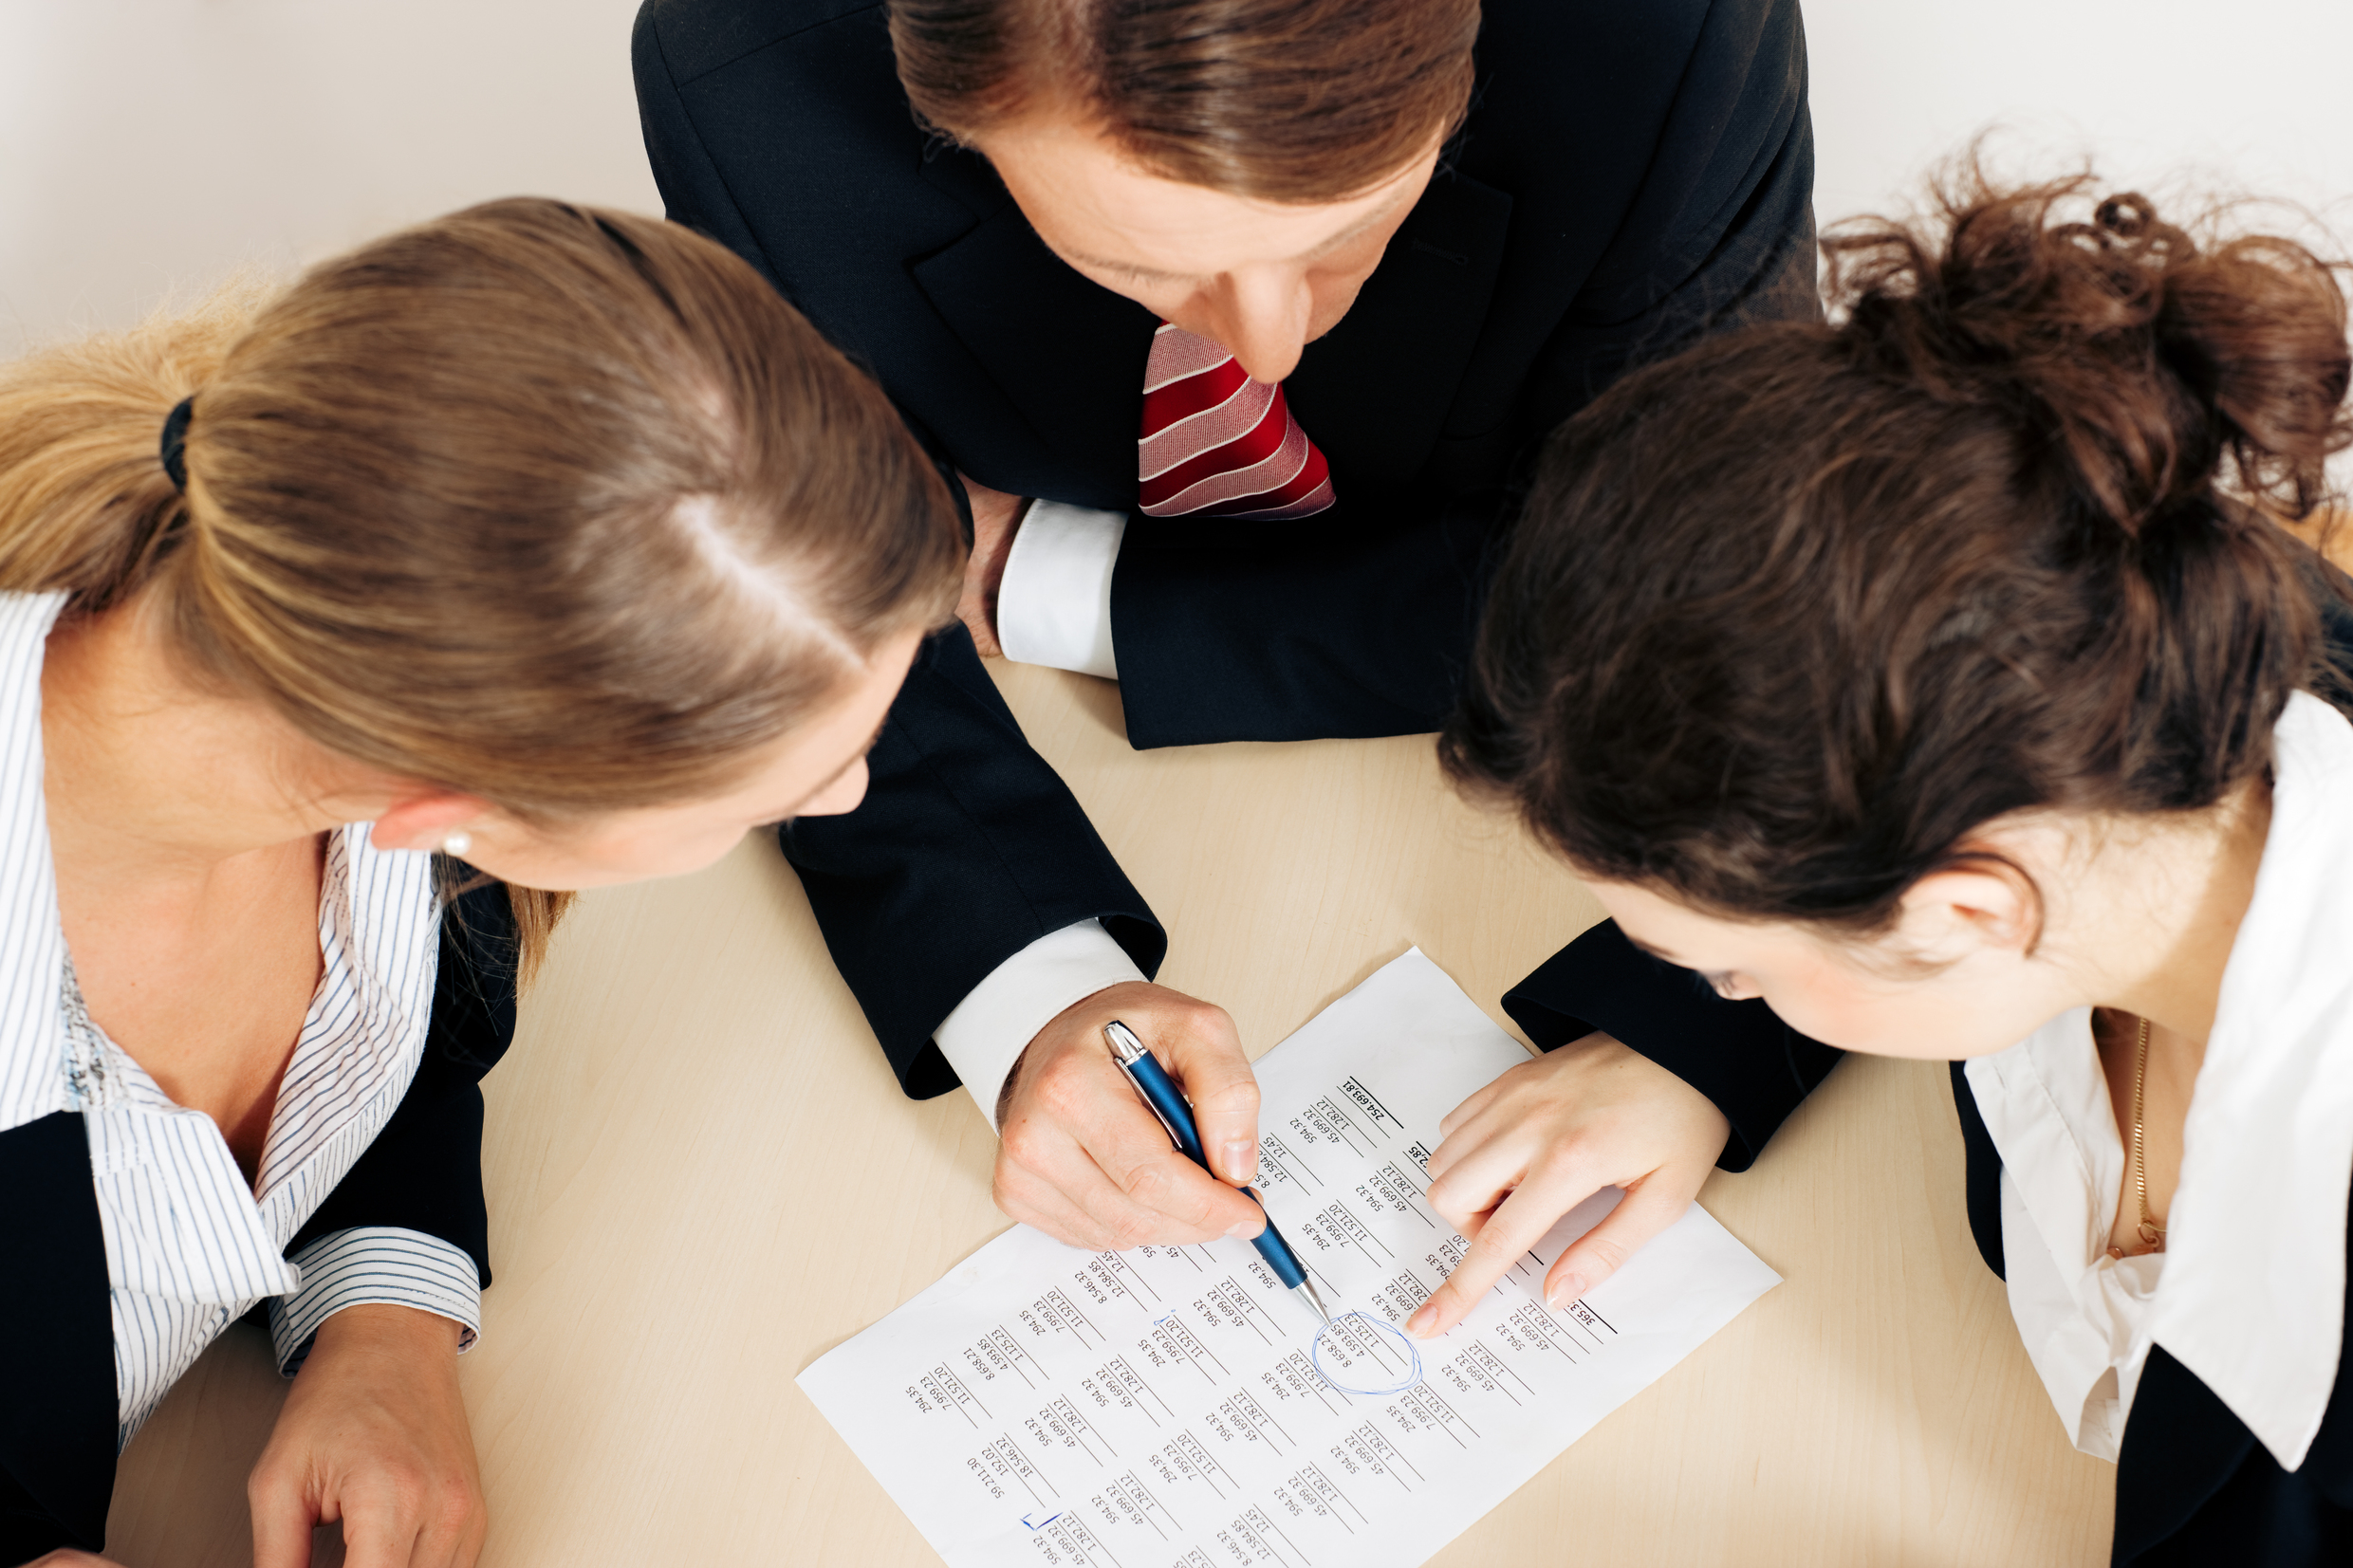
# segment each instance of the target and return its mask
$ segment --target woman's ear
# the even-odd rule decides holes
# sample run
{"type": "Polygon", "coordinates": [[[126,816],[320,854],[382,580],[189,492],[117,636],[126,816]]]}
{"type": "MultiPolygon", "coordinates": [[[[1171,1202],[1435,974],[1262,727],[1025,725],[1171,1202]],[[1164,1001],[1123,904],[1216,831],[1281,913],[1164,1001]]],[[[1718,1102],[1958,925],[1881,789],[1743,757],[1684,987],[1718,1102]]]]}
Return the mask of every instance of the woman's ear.
{"type": "Polygon", "coordinates": [[[1898,939],[1924,962],[1944,966],[1989,950],[2023,956],[2033,949],[2041,932],[2043,913],[2038,888],[2022,869],[2005,858],[1984,854],[1923,876],[1902,895],[1899,917],[1898,939]]]}
{"type": "Polygon", "coordinates": [[[471,795],[418,785],[399,795],[376,818],[369,839],[373,847],[383,850],[436,850],[454,834],[476,832],[492,809],[488,802],[471,795]]]}

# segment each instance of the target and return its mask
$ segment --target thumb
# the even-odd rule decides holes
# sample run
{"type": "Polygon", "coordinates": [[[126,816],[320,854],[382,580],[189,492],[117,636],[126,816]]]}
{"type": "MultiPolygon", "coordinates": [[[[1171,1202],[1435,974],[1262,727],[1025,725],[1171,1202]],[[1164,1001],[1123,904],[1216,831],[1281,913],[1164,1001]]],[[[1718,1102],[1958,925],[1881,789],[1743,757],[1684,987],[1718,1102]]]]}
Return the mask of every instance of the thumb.
{"type": "Polygon", "coordinates": [[[1599,1286],[1652,1239],[1681,1218],[1695,1198],[1677,1185],[1646,1182],[1630,1189],[1611,1212],[1559,1256],[1546,1275],[1546,1302],[1556,1310],[1599,1286]]]}
{"type": "Polygon", "coordinates": [[[1223,1009],[1209,1005],[1195,1010],[1183,1028],[1162,1034],[1171,1068],[1192,1104],[1200,1138],[1214,1173],[1229,1183],[1242,1185],[1254,1179],[1257,1171],[1259,1089],[1232,1021],[1223,1009]]]}

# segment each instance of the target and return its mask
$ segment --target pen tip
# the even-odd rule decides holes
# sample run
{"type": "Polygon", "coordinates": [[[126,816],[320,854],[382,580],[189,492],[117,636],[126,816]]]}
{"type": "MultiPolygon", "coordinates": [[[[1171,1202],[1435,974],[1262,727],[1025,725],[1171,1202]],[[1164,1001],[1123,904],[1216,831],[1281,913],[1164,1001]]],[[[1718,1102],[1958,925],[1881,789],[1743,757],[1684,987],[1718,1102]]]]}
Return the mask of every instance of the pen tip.
{"type": "Polygon", "coordinates": [[[1333,1321],[1331,1315],[1310,1281],[1303,1280],[1300,1289],[1304,1291],[1312,1307],[1316,1310],[1322,1321],[1327,1326],[1333,1321]]]}

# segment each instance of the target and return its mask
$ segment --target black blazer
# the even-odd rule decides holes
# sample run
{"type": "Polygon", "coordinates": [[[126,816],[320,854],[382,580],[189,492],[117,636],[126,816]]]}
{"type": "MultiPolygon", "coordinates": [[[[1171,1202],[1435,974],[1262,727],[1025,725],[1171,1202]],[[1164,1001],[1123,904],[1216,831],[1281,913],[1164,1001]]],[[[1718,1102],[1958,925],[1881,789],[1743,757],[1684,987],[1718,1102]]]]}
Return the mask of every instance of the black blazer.
{"type": "MultiPolygon", "coordinates": [[[[1438,727],[1467,655],[1488,559],[1536,442],[1638,357],[1656,356],[1722,323],[1813,311],[1812,150],[1802,28],[1794,0],[1487,0],[1470,119],[1349,313],[1285,383],[1291,410],[1329,459],[1339,504],[1315,519],[1280,524],[1130,518],[1112,591],[1126,725],[1136,746],[1415,733],[1438,727]]],[[[984,158],[927,137],[912,118],[877,0],[647,0],[634,36],[644,138],[670,213],[749,258],[833,340],[870,366],[935,456],[997,489],[1133,512],[1142,372],[1155,318],[1061,264],[1040,242],[984,158]]],[[[960,632],[951,631],[918,662],[874,757],[867,803],[850,817],[795,824],[784,836],[835,957],[910,1094],[934,1095],[955,1083],[929,1033],[998,963],[1042,933],[1094,915],[1150,973],[1166,945],[1160,929],[1053,773],[1030,751],[960,632]]]]}
{"type": "MultiPolygon", "coordinates": [[[[0,1255],[8,1271],[0,1301],[0,1566],[22,1563],[64,1545],[102,1551],[115,1474],[119,1409],[102,1238],[84,1130],[78,1113],[57,1113],[0,1134],[0,1255]]],[[[431,1031],[417,1077],[386,1126],[287,1246],[290,1252],[332,1231],[365,1226],[402,1227],[443,1238],[471,1255],[483,1286],[491,1281],[479,1157],[483,1112],[478,1080],[511,1041],[515,1017],[514,939],[505,888],[494,885],[467,893],[444,917],[431,1031]]]]}

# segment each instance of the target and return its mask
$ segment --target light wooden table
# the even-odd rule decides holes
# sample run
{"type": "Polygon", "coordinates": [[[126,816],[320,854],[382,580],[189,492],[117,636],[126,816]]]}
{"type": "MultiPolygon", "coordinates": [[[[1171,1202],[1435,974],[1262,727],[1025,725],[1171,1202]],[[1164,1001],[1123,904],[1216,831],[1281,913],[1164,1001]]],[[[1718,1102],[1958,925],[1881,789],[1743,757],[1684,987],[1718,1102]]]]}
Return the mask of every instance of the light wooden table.
{"type": "MultiPolygon", "coordinates": [[[[659,1564],[929,1564],[937,1558],[792,1384],[802,1367],[932,1282],[1006,1224],[988,1197],[993,1136],[962,1093],[918,1105],[903,1098],[827,958],[796,881],[770,840],[754,840],[699,877],[589,895],[565,931],[510,1056],[490,1078],[486,1158],[497,1276],[464,1381],[493,1518],[485,1568],[659,1564]]],[[[1855,1059],[1842,1067],[1744,1176],[1714,1176],[1701,1201],[1788,1280],[1434,1559],[1445,1565],[2090,1564],[2106,1560],[2113,1469],[2069,1448],[1965,1225],[1958,1130],[1943,1066],[1855,1059]]],[[[1173,932],[1163,981],[1227,1005],[1256,1053],[1416,942],[1498,1018],[1495,998],[1599,913],[1567,875],[1448,794],[1426,739],[1130,751],[1114,688],[1093,679],[995,664],[1010,701],[1173,932]]],[[[257,1337],[237,1334],[214,1348],[130,1448],[116,1493],[111,1550],[135,1568],[240,1568],[250,1560],[241,1485],[283,1394],[257,1337]]]]}

